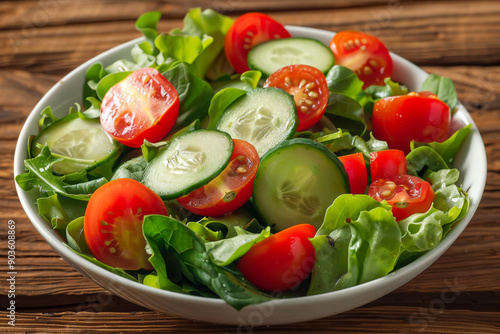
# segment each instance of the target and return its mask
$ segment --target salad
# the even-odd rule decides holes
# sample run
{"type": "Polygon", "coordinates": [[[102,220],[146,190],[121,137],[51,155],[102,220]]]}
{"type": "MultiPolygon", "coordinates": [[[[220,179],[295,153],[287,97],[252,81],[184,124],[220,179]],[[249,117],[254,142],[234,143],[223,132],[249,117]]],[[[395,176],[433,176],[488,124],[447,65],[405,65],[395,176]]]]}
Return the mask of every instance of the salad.
{"type": "Polygon", "coordinates": [[[182,28],[166,33],[157,32],[160,12],[149,12],[139,16],[135,27],[145,35],[131,50],[131,57],[107,65],[96,63],[89,67],[82,87],[84,99],[61,118],[55,117],[49,105],[43,110],[39,123],[40,133],[30,136],[25,172],[15,178],[22,190],[38,192],[37,206],[40,215],[65,238],[67,246],[79,255],[113,273],[145,285],[181,293],[222,299],[237,309],[278,298],[320,294],[354,286],[382,277],[408,264],[435,247],[466,214],[470,205],[467,193],[457,185],[461,172],[451,165],[471,125],[455,130],[450,123],[457,104],[456,90],[450,79],[431,74],[416,93],[391,78],[393,67],[390,53],[380,40],[363,32],[347,31],[337,33],[328,46],[311,38],[292,37],[283,25],[263,13],[247,13],[234,20],[209,9],[188,11],[182,28]]]}

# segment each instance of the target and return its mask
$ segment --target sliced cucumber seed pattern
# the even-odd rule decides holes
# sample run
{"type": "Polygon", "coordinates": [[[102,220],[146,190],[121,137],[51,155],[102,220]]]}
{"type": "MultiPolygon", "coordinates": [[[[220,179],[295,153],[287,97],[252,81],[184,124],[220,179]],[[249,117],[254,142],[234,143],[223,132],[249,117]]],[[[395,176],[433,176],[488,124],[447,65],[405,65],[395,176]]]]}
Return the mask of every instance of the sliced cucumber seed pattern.
{"type": "Polygon", "coordinates": [[[179,174],[196,173],[199,168],[204,164],[207,158],[206,154],[202,152],[197,148],[191,147],[187,147],[182,150],[176,149],[172,156],[164,162],[167,168],[171,170],[173,174],[179,174]]]}
{"type": "Polygon", "coordinates": [[[308,54],[304,53],[301,49],[291,46],[286,47],[278,48],[271,50],[271,56],[270,60],[279,65],[286,66],[286,65],[297,64],[303,63],[305,60],[312,61],[308,54]]]}

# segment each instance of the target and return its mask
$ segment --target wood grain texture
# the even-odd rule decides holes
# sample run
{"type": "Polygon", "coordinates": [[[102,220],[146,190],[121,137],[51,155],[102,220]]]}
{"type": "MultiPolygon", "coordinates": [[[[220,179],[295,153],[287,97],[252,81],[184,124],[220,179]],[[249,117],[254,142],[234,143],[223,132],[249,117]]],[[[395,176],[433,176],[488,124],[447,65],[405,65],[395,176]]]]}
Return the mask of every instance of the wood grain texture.
{"type": "Polygon", "coordinates": [[[343,333],[500,333],[500,109],[500,3],[496,1],[381,1],[377,0],[333,1],[225,0],[172,2],[168,1],[112,1],[24,0],[0,2],[0,157],[0,281],[5,282],[8,277],[6,233],[8,219],[16,221],[16,304],[16,329],[6,325],[7,314],[4,307],[9,302],[7,284],[0,284],[0,332],[95,333],[114,332],[247,333],[307,332],[314,333],[336,332],[343,333]],[[438,261],[416,278],[394,292],[360,308],[328,318],[293,325],[252,328],[216,325],[191,321],[151,311],[114,296],[80,274],[58,256],[32,226],[18,201],[14,186],[12,166],[16,141],[24,121],[41,97],[67,73],[84,61],[110,48],[140,35],[134,28],[134,21],[139,14],[148,10],[162,10],[164,19],[158,28],[163,31],[180,26],[185,12],[192,6],[212,7],[234,17],[244,12],[255,10],[268,12],[285,24],[309,26],[330,30],[361,29],[379,36],[392,51],[423,66],[424,70],[449,77],[455,82],[460,100],[470,112],[482,135],[488,156],[488,173],[486,189],[478,211],[462,235],[438,261]],[[443,292],[450,285],[456,290],[454,302],[443,303],[443,292]]]}

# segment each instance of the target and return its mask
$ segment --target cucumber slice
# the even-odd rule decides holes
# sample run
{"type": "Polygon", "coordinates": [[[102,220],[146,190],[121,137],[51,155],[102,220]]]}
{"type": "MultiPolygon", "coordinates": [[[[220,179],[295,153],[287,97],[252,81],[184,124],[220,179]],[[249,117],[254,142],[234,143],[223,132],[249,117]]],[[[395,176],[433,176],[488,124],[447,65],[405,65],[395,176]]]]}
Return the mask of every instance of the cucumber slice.
{"type": "Polygon", "coordinates": [[[309,65],[317,68],[325,74],[329,71],[334,64],[334,56],[329,47],[314,39],[301,37],[291,37],[293,38],[275,39],[264,42],[253,47],[248,54],[247,61],[250,68],[254,70],[258,70],[262,72],[264,76],[268,76],[280,68],[288,65],[299,64],[309,65]]]}
{"type": "Polygon", "coordinates": [[[78,117],[78,114],[74,113],[56,121],[41,132],[33,141],[31,147],[32,156],[37,156],[42,148],[46,143],[51,151],[52,155],[65,158],[66,159],[53,165],[53,170],[58,173],[63,174],[68,174],[84,170],[92,169],[107,162],[118,155],[121,146],[105,132],[100,124],[99,119],[82,119],[78,117]]]}
{"type": "Polygon", "coordinates": [[[173,139],[163,151],[162,151],[149,163],[144,172],[141,182],[155,192],[161,197],[166,200],[174,199],[187,194],[196,189],[208,183],[219,174],[228,164],[233,151],[233,141],[229,135],[221,131],[200,129],[189,132],[173,139]]]}
{"type": "Polygon", "coordinates": [[[266,88],[259,88],[252,90],[238,99],[229,106],[221,116],[216,125],[217,129],[228,133],[233,138],[245,140],[254,146],[261,157],[271,148],[294,135],[298,125],[298,120],[295,103],[292,96],[283,90],[272,87],[266,88]]]}
{"type": "Polygon", "coordinates": [[[261,160],[254,183],[253,202],[260,215],[268,225],[273,226],[279,231],[297,224],[308,223],[318,229],[324,220],[324,215],[327,209],[339,195],[350,192],[348,176],[340,160],[325,146],[309,139],[298,138],[285,141],[268,152],[261,160]]]}

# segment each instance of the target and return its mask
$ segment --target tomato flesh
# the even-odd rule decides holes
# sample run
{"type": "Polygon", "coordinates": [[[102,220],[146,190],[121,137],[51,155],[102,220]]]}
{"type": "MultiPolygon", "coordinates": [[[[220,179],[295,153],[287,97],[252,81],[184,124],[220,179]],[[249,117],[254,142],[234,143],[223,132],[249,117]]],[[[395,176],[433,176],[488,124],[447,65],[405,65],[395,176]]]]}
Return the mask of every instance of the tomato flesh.
{"type": "Polygon", "coordinates": [[[291,37],[290,33],[286,30],[284,26],[267,15],[262,13],[252,12],[243,15],[236,19],[226,34],[224,46],[226,57],[236,71],[240,74],[250,70],[247,61],[247,56],[249,51],[253,46],[271,39],[283,38],[287,38],[291,37]]]}
{"type": "Polygon", "coordinates": [[[156,142],[162,140],[174,126],[178,116],[180,103],[177,92],[170,82],[155,69],[146,67],[132,72],[128,77],[111,87],[104,97],[101,106],[101,124],[106,132],[122,144],[132,147],[140,147],[145,140],[156,142]]]}
{"type": "Polygon", "coordinates": [[[328,102],[328,88],[325,76],[319,69],[307,65],[297,64],[283,67],[272,74],[268,78],[264,83],[264,87],[276,87],[284,90],[293,96],[297,108],[297,112],[299,123],[297,131],[302,131],[307,129],[314,125],[320,120],[324,113],[328,102]]]}
{"type": "Polygon", "coordinates": [[[393,63],[388,50],[382,42],[374,36],[364,33],[356,31],[343,31],[336,34],[332,39],[330,43],[330,47],[334,54],[336,64],[347,67],[356,73],[364,83],[363,89],[371,85],[384,85],[384,79],[391,76],[393,69],[393,63]]]}
{"type": "Polygon", "coordinates": [[[450,109],[445,103],[437,98],[434,94],[426,92],[420,93],[411,93],[407,95],[389,97],[378,100],[374,105],[372,117],[373,133],[377,139],[386,141],[390,148],[402,150],[406,154],[410,152],[410,144],[412,140],[423,142],[441,142],[445,140],[449,137],[450,122],[450,109]]]}
{"type": "Polygon", "coordinates": [[[234,145],[234,149],[228,165],[221,174],[207,184],[193,191],[189,194],[177,199],[179,204],[189,211],[199,215],[208,216],[220,216],[233,211],[239,208],[249,200],[252,195],[253,189],[253,184],[259,163],[259,157],[255,148],[249,143],[243,140],[237,139],[233,139],[234,145]]]}
{"type": "Polygon", "coordinates": [[[386,150],[375,152],[370,152],[370,167],[371,179],[374,180],[392,177],[398,175],[403,175],[407,174],[407,164],[406,157],[403,151],[393,149],[386,150]]]}
{"type": "Polygon", "coordinates": [[[364,194],[367,187],[368,177],[367,169],[366,167],[364,158],[362,153],[356,153],[343,156],[338,156],[345,168],[348,175],[351,192],[353,194],[364,194]]]}
{"type": "Polygon", "coordinates": [[[314,247],[308,239],[315,236],[316,231],[312,225],[306,224],[299,224],[288,228],[277,233],[253,245],[251,249],[240,258],[237,264],[238,268],[243,275],[247,279],[258,288],[267,291],[283,291],[291,289],[297,286],[308,277],[313,269],[316,255],[314,247]]]}
{"type": "Polygon", "coordinates": [[[142,231],[142,222],[145,215],[153,214],[168,215],[167,211],[163,202],[158,195],[142,184],[132,179],[123,178],[111,181],[98,188],[92,195],[87,207],[84,218],[84,231],[85,239],[90,250],[98,260],[108,265],[126,270],[152,269],[152,265],[148,260],[149,256],[145,250],[146,243],[142,231]]]}
{"type": "Polygon", "coordinates": [[[379,201],[386,200],[392,207],[392,212],[397,221],[404,219],[416,213],[424,213],[428,211],[432,204],[434,199],[434,193],[431,186],[428,182],[423,180],[418,177],[409,175],[400,175],[389,178],[378,179],[371,183],[368,192],[369,196],[379,201]]]}

